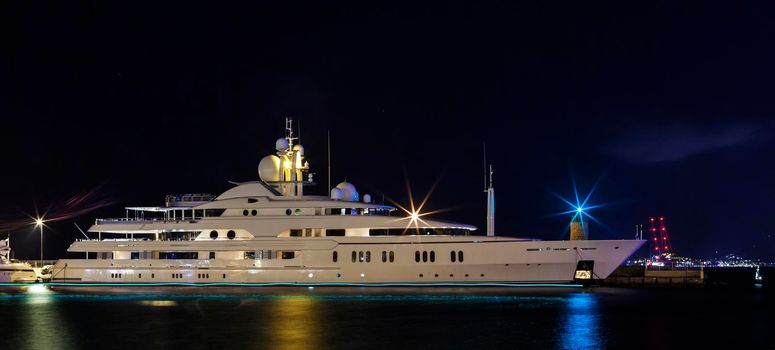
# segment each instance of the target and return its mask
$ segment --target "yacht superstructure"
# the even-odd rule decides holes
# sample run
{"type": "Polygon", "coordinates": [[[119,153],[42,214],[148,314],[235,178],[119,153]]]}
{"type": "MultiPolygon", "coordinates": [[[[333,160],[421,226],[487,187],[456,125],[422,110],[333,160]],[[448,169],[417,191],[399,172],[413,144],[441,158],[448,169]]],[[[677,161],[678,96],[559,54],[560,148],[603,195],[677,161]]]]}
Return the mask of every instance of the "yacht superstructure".
{"type": "Polygon", "coordinates": [[[240,183],[218,196],[199,194],[167,196],[163,207],[127,207],[127,217],[116,219],[99,219],[87,230],[100,238],[75,241],[67,251],[85,253],[85,259],[62,259],[53,267],[52,282],[122,284],[192,284],[201,285],[224,284],[324,284],[403,285],[525,283],[567,283],[579,277],[605,278],[644,243],[639,240],[604,240],[546,241],[497,236],[473,236],[474,226],[419,217],[414,213],[407,215],[393,206],[373,203],[369,195],[361,196],[352,184],[343,181],[331,190],[330,197],[304,195],[304,186],[314,184],[309,165],[304,159],[304,148],[295,142],[291,120],[286,120],[286,136],[276,141],[277,154],[264,157],[258,167],[259,181],[240,183]],[[103,234],[115,237],[102,240],[103,234]]]}

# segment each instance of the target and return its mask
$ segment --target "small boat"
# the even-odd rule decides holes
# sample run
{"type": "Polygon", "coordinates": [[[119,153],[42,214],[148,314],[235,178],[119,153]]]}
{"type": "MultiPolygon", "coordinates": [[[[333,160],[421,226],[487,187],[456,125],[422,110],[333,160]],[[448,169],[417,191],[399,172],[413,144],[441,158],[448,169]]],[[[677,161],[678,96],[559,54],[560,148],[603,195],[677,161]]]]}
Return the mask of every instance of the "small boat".
{"type": "Polygon", "coordinates": [[[0,283],[28,283],[43,282],[45,273],[50,277],[50,267],[35,268],[30,264],[25,262],[21,262],[17,260],[10,259],[11,250],[8,237],[5,239],[0,241],[0,283]]]}

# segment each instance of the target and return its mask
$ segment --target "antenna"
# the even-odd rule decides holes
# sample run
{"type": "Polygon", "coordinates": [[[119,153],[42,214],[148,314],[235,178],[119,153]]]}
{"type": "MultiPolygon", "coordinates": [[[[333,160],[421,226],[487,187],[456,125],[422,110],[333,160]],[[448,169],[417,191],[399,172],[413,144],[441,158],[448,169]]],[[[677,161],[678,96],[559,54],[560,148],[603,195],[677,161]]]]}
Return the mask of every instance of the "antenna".
{"type": "Polygon", "coordinates": [[[331,191],[331,147],[330,134],[330,130],[327,130],[327,146],[328,166],[328,172],[327,176],[328,184],[327,191],[331,191]]]}
{"type": "Polygon", "coordinates": [[[484,173],[483,190],[485,192],[487,192],[487,167],[486,148],[486,142],[483,142],[483,158],[484,170],[483,175],[484,173]]]}

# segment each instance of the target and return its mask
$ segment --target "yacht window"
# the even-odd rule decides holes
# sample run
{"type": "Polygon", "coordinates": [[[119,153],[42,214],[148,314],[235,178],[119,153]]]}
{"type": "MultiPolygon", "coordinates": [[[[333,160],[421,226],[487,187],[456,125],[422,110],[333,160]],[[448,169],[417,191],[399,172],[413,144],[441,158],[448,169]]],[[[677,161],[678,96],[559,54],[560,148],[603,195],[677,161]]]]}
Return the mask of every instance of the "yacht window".
{"type": "Polygon", "coordinates": [[[218,231],[214,230],[213,229],[210,233],[210,238],[213,239],[217,239],[218,237],[218,231]]]}
{"type": "Polygon", "coordinates": [[[245,251],[243,255],[244,259],[255,259],[256,257],[256,252],[254,251],[245,251]]]}
{"type": "Polygon", "coordinates": [[[222,215],[225,210],[226,209],[205,209],[205,216],[208,217],[217,217],[222,215]]]}
{"type": "Polygon", "coordinates": [[[354,251],[352,251],[352,261],[353,263],[356,262],[356,252],[354,251]]]}
{"type": "Polygon", "coordinates": [[[343,229],[326,229],[326,236],[345,236],[345,230],[343,229]]]}
{"type": "Polygon", "coordinates": [[[338,260],[338,253],[339,252],[335,251],[333,253],[333,262],[337,262],[338,260]]]}
{"type": "Polygon", "coordinates": [[[302,236],[302,230],[300,229],[291,229],[290,232],[290,236],[293,237],[298,237],[302,236]]]}
{"type": "Polygon", "coordinates": [[[202,218],[204,214],[202,209],[196,209],[198,210],[194,210],[194,218],[199,219],[201,219],[202,218]]]}
{"type": "Polygon", "coordinates": [[[431,262],[435,262],[435,251],[431,251],[430,254],[430,260],[431,262]]]}
{"type": "Polygon", "coordinates": [[[226,277],[226,274],[223,274],[223,279],[227,278],[226,277]]]}
{"type": "Polygon", "coordinates": [[[382,263],[387,262],[387,253],[386,251],[382,251],[382,263]]]}
{"type": "Polygon", "coordinates": [[[301,215],[301,209],[296,208],[294,214],[297,215],[301,215]]]}
{"type": "Polygon", "coordinates": [[[256,211],[255,209],[251,211],[251,215],[254,216],[258,215],[257,214],[257,209],[256,211]]]}
{"type": "Polygon", "coordinates": [[[184,210],[183,213],[183,219],[190,218],[194,217],[193,216],[193,210],[184,210]]]}
{"type": "Polygon", "coordinates": [[[292,214],[292,210],[290,209],[286,209],[286,212],[285,210],[286,215],[290,216],[292,214]]]}
{"type": "Polygon", "coordinates": [[[155,278],[155,274],[152,273],[151,277],[154,278],[155,278]]]}
{"type": "Polygon", "coordinates": [[[357,210],[356,208],[352,208],[350,211],[350,214],[353,215],[357,215],[357,210]]]}
{"type": "Polygon", "coordinates": [[[364,253],[363,251],[359,251],[358,254],[358,259],[360,263],[364,262],[364,253]]]}
{"type": "Polygon", "coordinates": [[[138,252],[131,252],[130,254],[130,258],[131,260],[135,260],[140,259],[140,253],[138,252]]]}
{"type": "Polygon", "coordinates": [[[394,253],[395,252],[391,251],[389,253],[389,262],[394,262],[394,253]]]}
{"type": "Polygon", "coordinates": [[[417,251],[415,253],[415,260],[416,262],[420,262],[420,253],[421,252],[417,251]]]}
{"type": "Polygon", "coordinates": [[[464,258],[463,251],[458,251],[458,260],[459,262],[463,262],[464,258]]]}
{"type": "Polygon", "coordinates": [[[243,211],[243,216],[248,216],[249,211],[246,209],[244,210],[243,211]]]}
{"type": "Polygon", "coordinates": [[[209,252],[209,259],[215,259],[216,255],[215,256],[215,252],[211,252],[213,251],[209,252]]]}
{"type": "Polygon", "coordinates": [[[450,255],[451,262],[456,262],[456,252],[451,250],[450,255]]]}
{"type": "Polygon", "coordinates": [[[227,233],[227,238],[229,239],[233,239],[237,236],[236,235],[235,231],[231,230],[230,229],[227,233]]]}
{"type": "Polygon", "coordinates": [[[366,251],[365,254],[365,260],[367,263],[371,261],[371,253],[370,251],[366,251]]]}
{"type": "Polygon", "coordinates": [[[248,198],[248,203],[254,203],[258,202],[258,200],[254,198],[248,198]]]}
{"type": "Polygon", "coordinates": [[[284,251],[281,256],[283,260],[284,259],[294,259],[295,257],[295,252],[291,251],[284,251]]]}
{"type": "Polygon", "coordinates": [[[422,254],[423,262],[427,262],[428,260],[428,256],[427,251],[423,251],[422,254]]]}
{"type": "Polygon", "coordinates": [[[198,252],[159,252],[159,259],[198,259],[198,252]]]}

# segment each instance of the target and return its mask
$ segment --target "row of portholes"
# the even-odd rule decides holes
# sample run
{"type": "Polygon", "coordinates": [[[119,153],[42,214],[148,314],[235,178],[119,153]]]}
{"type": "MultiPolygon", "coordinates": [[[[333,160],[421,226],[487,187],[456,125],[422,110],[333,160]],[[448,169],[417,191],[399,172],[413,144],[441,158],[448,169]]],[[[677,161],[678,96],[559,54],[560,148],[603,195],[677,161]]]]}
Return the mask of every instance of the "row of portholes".
{"type": "MultiPolygon", "coordinates": [[[[218,238],[219,234],[220,233],[216,230],[212,230],[210,233],[210,238],[214,240],[218,238]]],[[[233,230],[229,230],[227,233],[227,238],[230,239],[234,239],[236,236],[236,232],[233,230]]]]}
{"type": "MultiPolygon", "coordinates": [[[[454,278],[454,274],[449,274],[450,279],[451,278],[454,278]]],[[[420,279],[421,278],[424,277],[424,274],[419,274],[420,279]]],[[[434,277],[438,278],[439,276],[439,274],[434,274],[434,277]]],[[[485,274],[480,274],[480,277],[485,277],[485,274]]],[[[466,274],[463,276],[468,277],[469,277],[469,274],[466,274]]]]}
{"type": "MultiPolygon", "coordinates": [[[[371,251],[365,251],[367,252],[360,251],[356,253],[356,251],[351,251],[351,262],[371,262],[371,251]]],[[[381,259],[383,263],[389,262],[393,263],[395,260],[395,255],[393,251],[381,251],[381,259]]],[[[332,257],[333,262],[338,262],[338,252],[334,250],[332,257]]]]}
{"type": "Polygon", "coordinates": [[[198,278],[209,278],[209,273],[207,274],[198,274],[198,278]]]}
{"type": "Polygon", "coordinates": [[[247,209],[245,210],[243,210],[243,216],[248,216],[249,214],[253,216],[256,216],[257,214],[257,210],[248,211],[247,209]]]}
{"type": "Polygon", "coordinates": [[[111,273],[111,278],[122,278],[122,274],[116,273],[111,273]]]}
{"type": "Polygon", "coordinates": [[[290,209],[286,209],[285,213],[289,216],[293,214],[294,215],[301,215],[301,209],[298,208],[294,210],[290,209]]]}
{"type": "Polygon", "coordinates": [[[422,260],[423,262],[427,262],[430,260],[430,262],[435,262],[435,251],[430,251],[430,255],[429,253],[428,251],[422,251],[422,255],[421,253],[420,251],[416,251],[415,254],[415,260],[416,262],[420,262],[422,256],[422,260]]]}

